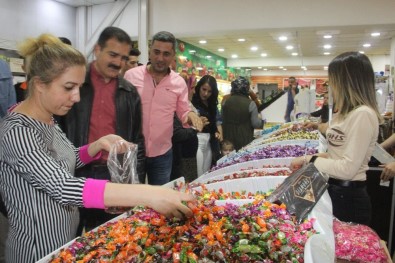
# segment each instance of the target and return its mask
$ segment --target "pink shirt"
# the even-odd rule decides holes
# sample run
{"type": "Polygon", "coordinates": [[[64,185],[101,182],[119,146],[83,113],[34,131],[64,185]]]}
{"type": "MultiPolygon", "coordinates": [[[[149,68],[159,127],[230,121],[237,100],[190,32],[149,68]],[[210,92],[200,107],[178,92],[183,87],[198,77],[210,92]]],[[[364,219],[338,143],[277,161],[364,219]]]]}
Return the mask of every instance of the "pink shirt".
{"type": "Polygon", "coordinates": [[[136,87],[138,91],[142,101],[143,127],[143,132],[145,139],[146,157],[156,157],[164,154],[172,147],[173,125],[174,112],[176,112],[178,117],[183,121],[190,110],[188,99],[188,92],[186,84],[183,78],[179,76],[176,72],[172,71],[167,75],[155,86],[154,81],[152,77],[147,70],[147,66],[145,65],[128,70],[124,77],[136,87]]]}

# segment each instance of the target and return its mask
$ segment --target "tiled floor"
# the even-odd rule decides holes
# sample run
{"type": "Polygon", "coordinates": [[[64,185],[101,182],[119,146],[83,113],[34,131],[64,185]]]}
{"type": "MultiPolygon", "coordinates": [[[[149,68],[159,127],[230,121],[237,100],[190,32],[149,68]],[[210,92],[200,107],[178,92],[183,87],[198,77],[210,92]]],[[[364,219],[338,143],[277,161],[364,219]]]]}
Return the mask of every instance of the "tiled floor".
{"type": "Polygon", "coordinates": [[[7,235],[8,227],[8,223],[6,218],[0,213],[0,263],[5,263],[4,254],[5,246],[5,242],[7,235]]]}

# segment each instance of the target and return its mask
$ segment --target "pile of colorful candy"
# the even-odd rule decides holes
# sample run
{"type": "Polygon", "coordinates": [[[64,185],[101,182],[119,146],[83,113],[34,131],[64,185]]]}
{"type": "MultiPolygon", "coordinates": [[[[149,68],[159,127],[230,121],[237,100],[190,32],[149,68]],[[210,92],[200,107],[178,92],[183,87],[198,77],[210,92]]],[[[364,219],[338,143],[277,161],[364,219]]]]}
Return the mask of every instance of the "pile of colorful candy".
{"type": "Polygon", "coordinates": [[[388,262],[386,254],[380,243],[380,238],[372,229],[365,225],[346,223],[335,219],[333,223],[333,229],[335,236],[335,251],[337,259],[342,259],[354,262],[384,263],[388,262]]]}
{"type": "Polygon", "coordinates": [[[230,158],[224,162],[212,167],[210,171],[213,171],[225,167],[238,163],[241,163],[254,160],[274,158],[296,157],[301,156],[305,154],[310,155],[317,153],[317,149],[313,147],[307,147],[299,145],[269,145],[265,147],[251,152],[247,151],[242,152],[238,153],[234,158],[230,158]]]}
{"type": "MultiPolygon", "coordinates": [[[[188,263],[203,262],[304,262],[304,246],[308,238],[315,233],[313,226],[313,220],[307,220],[301,224],[296,224],[293,217],[286,210],[284,205],[279,205],[268,202],[264,199],[265,195],[254,195],[254,202],[240,207],[230,204],[223,206],[217,206],[213,203],[224,193],[203,191],[196,193],[198,201],[193,217],[184,221],[169,220],[151,209],[139,207],[135,208],[132,215],[101,227],[95,232],[89,232],[62,251],[50,262],[54,263],[65,262],[184,262],[188,263]]],[[[236,197],[234,192],[230,197],[236,197]]]]}

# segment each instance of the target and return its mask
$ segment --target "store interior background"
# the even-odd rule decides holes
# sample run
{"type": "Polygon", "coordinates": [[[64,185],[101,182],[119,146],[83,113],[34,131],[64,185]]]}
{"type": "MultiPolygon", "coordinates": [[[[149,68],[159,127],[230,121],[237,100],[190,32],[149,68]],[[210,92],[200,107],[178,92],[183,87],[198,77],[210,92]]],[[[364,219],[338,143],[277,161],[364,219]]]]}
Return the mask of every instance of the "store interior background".
{"type": "MultiPolygon", "coordinates": [[[[395,46],[395,0],[372,1],[368,0],[245,0],[202,0],[196,1],[174,0],[11,0],[0,0],[0,56],[2,50],[15,50],[18,42],[30,36],[34,37],[45,32],[69,38],[75,47],[81,51],[91,60],[93,47],[101,31],[108,26],[117,26],[129,33],[134,41],[138,41],[139,49],[143,52],[139,60],[144,63],[148,61],[148,41],[154,33],[164,30],[172,32],[176,38],[226,58],[228,67],[248,69],[253,86],[256,90],[258,84],[275,83],[282,88],[285,79],[291,76],[306,79],[327,79],[327,72],[324,68],[338,54],[344,51],[357,51],[364,50],[372,62],[375,71],[388,75],[388,89],[393,91],[394,83],[395,46]],[[324,55],[323,45],[328,43],[333,44],[329,55],[324,55]],[[288,43],[280,43],[277,38],[283,34],[289,36],[288,43]],[[217,51],[223,42],[232,47],[222,52],[217,51]],[[326,42],[322,36],[327,33],[333,33],[333,38],[326,42]],[[381,37],[374,39],[369,35],[373,32],[381,32],[381,37]],[[291,51],[284,49],[287,44],[293,44],[295,49],[291,51]],[[368,49],[361,46],[367,41],[373,45],[368,49]],[[203,38],[209,42],[204,46],[197,42],[203,38]],[[259,47],[255,53],[248,49],[254,45],[259,47]],[[237,42],[237,38],[246,38],[244,43],[237,42]],[[268,53],[267,57],[261,57],[260,53],[268,53]],[[238,58],[232,58],[231,54],[239,54],[238,58]],[[298,56],[291,56],[292,52],[297,52],[298,56]],[[305,66],[308,70],[302,70],[300,66],[305,66]],[[286,71],[278,68],[285,67],[286,71]]],[[[374,206],[383,211],[374,216],[375,228],[384,240],[388,240],[388,229],[390,218],[392,186],[385,189],[375,188],[374,206]]]]}

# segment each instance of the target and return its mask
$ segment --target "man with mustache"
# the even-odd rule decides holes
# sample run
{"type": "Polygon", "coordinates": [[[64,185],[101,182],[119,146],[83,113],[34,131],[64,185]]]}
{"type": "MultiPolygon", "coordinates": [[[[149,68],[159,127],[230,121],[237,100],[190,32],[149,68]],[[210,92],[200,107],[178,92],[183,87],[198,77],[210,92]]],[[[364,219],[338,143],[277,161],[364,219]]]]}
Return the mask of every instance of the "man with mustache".
{"type": "MultiPolygon", "coordinates": [[[[80,102],[76,103],[61,122],[67,137],[78,147],[90,143],[107,134],[116,134],[128,141],[138,145],[137,164],[137,171],[140,181],[143,182],[145,175],[145,154],[144,137],[142,133],[142,118],[140,97],[135,87],[118,73],[128,60],[130,50],[132,46],[132,41],[126,32],[116,27],[107,27],[102,32],[94,49],[95,60],[87,66],[87,71],[85,81],[80,90],[80,102]]],[[[102,154],[101,159],[76,171],[76,176],[100,179],[111,179],[107,165],[107,155],[102,154]]],[[[89,230],[111,219],[114,216],[97,209],[81,209],[80,214],[80,231],[84,227],[89,230]]]]}

